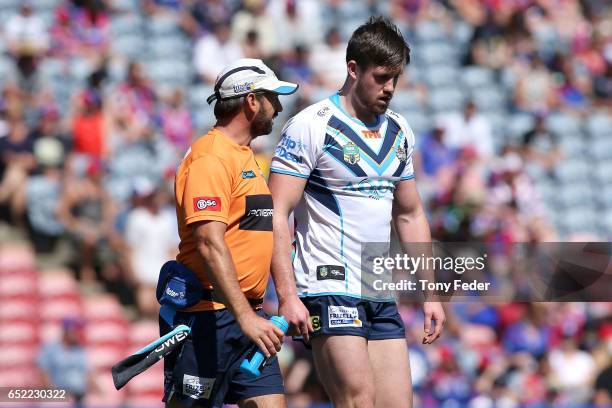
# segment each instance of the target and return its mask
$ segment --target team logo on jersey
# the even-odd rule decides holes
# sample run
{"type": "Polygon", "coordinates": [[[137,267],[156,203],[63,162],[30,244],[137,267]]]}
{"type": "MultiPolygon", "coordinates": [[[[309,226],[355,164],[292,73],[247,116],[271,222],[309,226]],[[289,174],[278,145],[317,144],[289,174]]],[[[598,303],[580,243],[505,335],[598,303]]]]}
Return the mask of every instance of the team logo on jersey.
{"type": "Polygon", "coordinates": [[[381,136],[378,130],[362,130],[363,137],[367,139],[379,139],[382,137],[381,136]]]}
{"type": "Polygon", "coordinates": [[[316,267],[317,276],[317,280],[328,280],[326,279],[334,280],[338,280],[345,281],[345,269],[343,266],[333,265],[320,265],[316,267]]]}
{"type": "Polygon", "coordinates": [[[396,154],[397,158],[401,161],[406,161],[408,157],[407,153],[407,149],[403,146],[401,145],[396,148],[396,154]]]}
{"type": "Polygon", "coordinates": [[[219,197],[195,197],[193,199],[194,211],[214,211],[218,212],[221,211],[221,201],[219,197]]]}
{"type": "Polygon", "coordinates": [[[360,151],[356,144],[352,142],[350,142],[343,146],[343,160],[349,163],[350,164],[355,164],[360,161],[360,151]]]}

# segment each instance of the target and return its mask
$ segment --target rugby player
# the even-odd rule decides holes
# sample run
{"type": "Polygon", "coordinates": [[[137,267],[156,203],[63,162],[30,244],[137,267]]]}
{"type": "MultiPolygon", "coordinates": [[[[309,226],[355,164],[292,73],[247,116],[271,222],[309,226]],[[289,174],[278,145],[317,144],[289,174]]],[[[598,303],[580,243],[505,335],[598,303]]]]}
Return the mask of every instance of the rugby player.
{"type": "MultiPolygon", "coordinates": [[[[352,34],[346,53],[347,77],[339,92],[302,110],[285,125],[271,165],[269,185],[274,201],[274,252],[272,262],[272,274],[279,297],[279,311],[291,325],[290,329],[311,342],[319,378],[335,407],[412,407],[411,377],[404,326],[394,301],[379,301],[362,297],[361,266],[361,244],[367,242],[389,242],[391,221],[402,244],[431,242],[429,225],[415,184],[412,157],[415,144],[413,132],[403,117],[388,108],[398,80],[409,60],[410,51],[398,28],[384,17],[372,17],[352,34]],[[293,211],[296,233],[291,238],[288,219],[293,211]],[[295,243],[294,260],[290,254],[293,239],[295,243]]],[[[427,292],[424,304],[425,321],[423,343],[431,343],[439,337],[446,317],[441,304],[427,292]]]]}

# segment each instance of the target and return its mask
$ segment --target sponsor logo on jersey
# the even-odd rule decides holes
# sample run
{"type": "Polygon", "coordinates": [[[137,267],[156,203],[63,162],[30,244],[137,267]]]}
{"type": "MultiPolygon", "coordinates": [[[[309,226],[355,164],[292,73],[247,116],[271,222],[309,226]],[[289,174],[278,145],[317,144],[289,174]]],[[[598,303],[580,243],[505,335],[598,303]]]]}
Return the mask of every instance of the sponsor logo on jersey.
{"type": "Polygon", "coordinates": [[[396,154],[397,158],[401,161],[406,161],[408,157],[407,152],[407,150],[403,145],[399,144],[401,145],[396,148],[396,154]]]}
{"type": "Polygon", "coordinates": [[[321,325],[320,316],[310,316],[310,319],[313,329],[315,332],[321,329],[321,325]]]}
{"type": "Polygon", "coordinates": [[[363,137],[367,139],[380,139],[381,137],[380,132],[377,130],[362,130],[363,137]]]}
{"type": "Polygon", "coordinates": [[[360,151],[358,147],[352,142],[350,142],[343,146],[343,160],[351,164],[355,164],[360,161],[360,151]]]}
{"type": "Polygon", "coordinates": [[[345,269],[343,266],[333,265],[320,265],[316,267],[317,276],[317,280],[340,280],[345,281],[345,269]]]}
{"type": "Polygon", "coordinates": [[[242,171],[242,178],[244,179],[248,179],[255,178],[256,176],[253,170],[245,170],[247,171],[242,171]]]}
{"type": "Polygon", "coordinates": [[[377,200],[381,199],[385,194],[389,192],[393,192],[395,187],[393,183],[388,181],[382,180],[371,180],[367,179],[363,179],[357,183],[352,183],[347,184],[343,189],[351,191],[356,191],[363,194],[368,196],[370,198],[377,200]]]}
{"type": "Polygon", "coordinates": [[[324,106],[324,107],[320,109],[317,113],[318,116],[323,117],[327,114],[329,113],[330,109],[328,106],[324,106]]]}
{"type": "Polygon", "coordinates": [[[184,374],[183,379],[183,395],[187,396],[194,399],[204,398],[205,399],[209,399],[215,382],[215,378],[206,378],[200,377],[184,374]]]}
{"type": "Polygon", "coordinates": [[[356,307],[338,306],[334,306],[330,305],[328,308],[328,328],[337,327],[362,327],[362,323],[359,317],[358,309],[356,307]]]}
{"type": "Polygon", "coordinates": [[[277,157],[286,159],[286,160],[301,164],[302,162],[303,164],[303,158],[291,152],[290,152],[285,148],[281,146],[278,146],[275,151],[275,154],[277,157]]]}
{"type": "Polygon", "coordinates": [[[251,91],[255,88],[253,82],[246,82],[246,83],[234,85],[233,87],[234,93],[239,93],[244,92],[251,91]]]}
{"type": "Polygon", "coordinates": [[[210,211],[221,212],[221,201],[219,197],[196,197],[193,199],[194,211],[210,211]]]}
{"type": "Polygon", "coordinates": [[[270,194],[260,194],[258,195],[249,195],[245,197],[246,203],[245,208],[245,212],[240,221],[239,229],[243,230],[262,231],[272,231],[273,202],[270,194]]]}

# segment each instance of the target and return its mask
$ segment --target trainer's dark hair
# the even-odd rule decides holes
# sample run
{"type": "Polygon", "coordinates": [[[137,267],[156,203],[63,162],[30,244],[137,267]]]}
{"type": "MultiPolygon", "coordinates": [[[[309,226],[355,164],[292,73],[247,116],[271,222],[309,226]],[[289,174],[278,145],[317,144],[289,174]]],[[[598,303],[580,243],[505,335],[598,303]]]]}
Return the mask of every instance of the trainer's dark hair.
{"type": "MultiPolygon", "coordinates": [[[[230,119],[238,113],[245,99],[246,95],[234,98],[218,100],[215,104],[214,109],[214,115],[217,120],[226,120],[230,119]]],[[[265,93],[256,93],[257,99],[261,101],[265,93]]]]}
{"type": "Polygon", "coordinates": [[[349,41],[346,54],[346,61],[354,60],[362,69],[371,66],[375,66],[402,67],[410,63],[410,49],[398,27],[388,19],[382,16],[371,16],[367,22],[356,29],[352,35],[349,41]]]}

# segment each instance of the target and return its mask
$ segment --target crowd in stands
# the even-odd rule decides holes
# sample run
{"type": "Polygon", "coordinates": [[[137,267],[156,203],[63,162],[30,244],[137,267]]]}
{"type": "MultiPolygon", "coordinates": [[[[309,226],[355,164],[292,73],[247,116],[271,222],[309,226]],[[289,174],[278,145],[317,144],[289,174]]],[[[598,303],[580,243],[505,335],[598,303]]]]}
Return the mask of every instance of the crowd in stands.
{"type": "MultiPolygon", "coordinates": [[[[415,132],[417,146],[414,157],[418,186],[429,214],[433,237],[445,241],[541,242],[571,240],[611,240],[612,229],[612,8],[596,0],[398,0],[382,1],[358,0],[1,0],[0,15],[5,22],[0,32],[0,220],[28,238],[37,254],[64,254],[62,259],[82,285],[97,284],[137,311],[137,319],[155,319],[157,307],[153,291],[160,265],[176,254],[178,241],[173,201],[173,174],[190,143],[215,123],[211,107],[204,103],[222,66],[240,57],[263,58],[283,79],[301,84],[298,93],[281,101],[286,105],[270,136],[260,138],[252,145],[262,169],[267,167],[284,121],[299,110],[339,89],[345,77],[345,44],[353,30],[373,13],[391,16],[411,46],[411,62],[398,84],[391,107],[405,116],[415,132]]],[[[572,304],[473,304],[448,304],[449,324],[441,340],[432,346],[419,345],[422,317],[418,305],[403,304],[401,312],[407,327],[416,405],[423,407],[573,407],[589,403],[602,407],[612,404],[612,307],[606,303],[572,304]]],[[[310,352],[288,340],[281,356],[291,407],[329,406],[314,371],[310,352]]],[[[46,352],[41,361],[44,370],[53,354],[46,352]]],[[[275,301],[271,287],[268,304],[273,311],[275,301]]]]}

